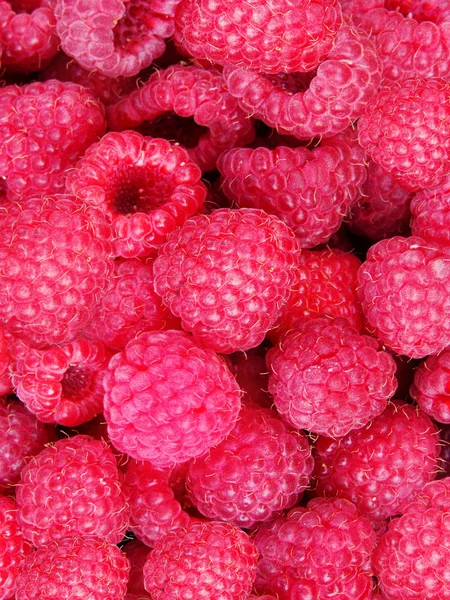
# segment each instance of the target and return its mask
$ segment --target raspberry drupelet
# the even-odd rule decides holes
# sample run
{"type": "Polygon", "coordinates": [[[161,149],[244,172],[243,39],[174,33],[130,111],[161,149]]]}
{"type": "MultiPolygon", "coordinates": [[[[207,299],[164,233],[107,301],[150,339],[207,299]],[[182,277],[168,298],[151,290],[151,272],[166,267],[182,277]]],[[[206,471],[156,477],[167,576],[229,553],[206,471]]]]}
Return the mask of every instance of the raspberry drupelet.
{"type": "Polygon", "coordinates": [[[437,355],[429,356],[419,365],[414,374],[414,381],[410,389],[410,395],[417,403],[421,410],[433,418],[440,423],[450,423],[450,349],[447,348],[437,355]]]}

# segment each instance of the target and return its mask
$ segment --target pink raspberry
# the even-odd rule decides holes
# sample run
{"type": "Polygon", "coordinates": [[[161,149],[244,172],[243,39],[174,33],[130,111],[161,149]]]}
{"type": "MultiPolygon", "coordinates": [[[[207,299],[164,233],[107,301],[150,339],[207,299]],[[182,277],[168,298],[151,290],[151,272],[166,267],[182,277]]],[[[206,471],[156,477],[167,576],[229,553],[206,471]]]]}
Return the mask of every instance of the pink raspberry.
{"type": "Polygon", "coordinates": [[[109,435],[116,448],[139,460],[145,460],[157,467],[168,467],[203,454],[211,447],[223,440],[233,427],[239,413],[241,393],[234,378],[222,359],[211,350],[198,348],[189,335],[180,331],[144,332],[128,343],[124,351],[112,357],[104,382],[105,388],[104,406],[109,435]]]}
{"type": "Polygon", "coordinates": [[[130,563],[130,572],[127,590],[129,594],[133,594],[138,598],[143,597],[147,598],[147,594],[144,585],[144,578],[143,569],[147,559],[150,549],[138,540],[132,540],[124,545],[122,549],[130,563]]]}
{"type": "Polygon", "coordinates": [[[292,228],[302,247],[310,248],[327,241],[339,228],[345,215],[360,195],[360,188],[366,177],[365,154],[357,141],[356,131],[351,130],[324,141],[311,151],[305,148],[290,148],[283,146],[271,150],[263,147],[255,148],[234,148],[222,154],[219,158],[217,166],[222,175],[221,186],[225,195],[239,207],[258,208],[275,215],[292,228]]]}
{"type": "Polygon", "coordinates": [[[0,292],[0,324],[8,331],[32,345],[46,346],[69,343],[79,336],[92,315],[106,288],[113,266],[110,247],[105,239],[111,236],[110,228],[99,209],[87,206],[71,196],[58,195],[53,197],[29,198],[23,202],[0,204],[0,277],[2,281],[0,292]]]}
{"type": "Polygon", "coordinates": [[[66,54],[75,58],[82,67],[90,71],[99,71],[108,77],[129,76],[136,75],[144,68],[150,65],[154,59],[162,55],[165,49],[164,38],[170,37],[174,32],[174,12],[179,0],[112,0],[108,2],[97,1],[84,3],[77,0],[56,0],[55,14],[57,21],[56,30],[61,39],[61,46],[66,54]]]}
{"type": "Polygon", "coordinates": [[[22,471],[16,494],[18,510],[18,521],[26,538],[39,548],[53,541],[60,542],[63,538],[81,536],[98,536],[111,543],[118,543],[124,537],[129,521],[129,508],[122,475],[117,469],[115,457],[105,443],[83,435],[78,435],[72,438],[63,439],[48,447],[32,459],[22,471]]]}
{"type": "Polygon", "coordinates": [[[0,90],[0,177],[6,177],[8,197],[14,200],[35,194],[64,193],[65,177],[68,169],[72,168],[86,149],[104,133],[105,127],[104,108],[94,97],[90,91],[74,83],[51,80],[42,83],[36,82],[21,86],[7,86],[0,90]]]}
{"type": "Polygon", "coordinates": [[[284,337],[278,346],[270,351],[267,356],[268,364],[272,372],[269,379],[269,391],[273,396],[278,411],[295,427],[331,437],[343,436],[353,429],[359,429],[384,410],[387,402],[393,395],[397,385],[395,377],[395,363],[389,354],[380,349],[377,341],[367,335],[361,335],[343,319],[316,318],[303,320],[294,331],[284,337]]]}
{"type": "Polygon", "coordinates": [[[412,234],[437,245],[450,247],[450,177],[447,176],[439,186],[432,189],[422,190],[416,194],[411,203],[411,211],[412,215],[411,224],[412,234]]]}
{"type": "Polygon", "coordinates": [[[434,356],[430,356],[425,360],[421,364],[415,371],[414,381],[410,389],[411,396],[417,403],[420,409],[440,423],[450,423],[450,349],[445,349],[439,354],[434,356]]]}
{"type": "Polygon", "coordinates": [[[245,350],[258,346],[279,316],[294,280],[299,251],[293,232],[277,218],[255,209],[219,209],[208,215],[197,216],[189,220],[169,237],[169,241],[161,247],[154,266],[155,288],[174,315],[181,318],[183,328],[193,333],[194,339],[203,345],[223,353],[245,350]]]}
{"type": "Polygon", "coordinates": [[[189,156],[205,171],[213,170],[220,152],[236,146],[241,146],[251,142],[254,137],[254,129],[251,121],[243,110],[239,108],[237,100],[231,96],[220,73],[211,69],[204,69],[192,66],[175,65],[155,72],[143,86],[108,108],[109,125],[112,129],[121,130],[134,128],[146,121],[153,121],[167,114],[174,113],[185,120],[192,116],[195,123],[207,129],[196,143],[188,148],[189,156]]]}
{"type": "Polygon", "coordinates": [[[352,503],[344,499],[312,499],[306,507],[293,508],[287,515],[261,527],[255,537],[255,542],[260,554],[260,559],[258,565],[257,588],[264,592],[276,594],[280,600],[302,600],[306,599],[325,600],[339,596],[348,600],[360,600],[369,598],[372,585],[370,559],[375,543],[375,537],[369,521],[360,515],[352,503]]]}
{"type": "Polygon", "coordinates": [[[362,514],[374,521],[379,521],[397,515],[424,485],[435,478],[437,471],[437,459],[440,450],[438,441],[437,428],[428,417],[411,405],[398,401],[388,405],[385,411],[360,430],[352,431],[346,436],[337,440],[321,437],[315,444],[316,453],[315,457],[317,484],[316,493],[329,496],[334,495],[351,500],[362,514]]]}
{"type": "Polygon", "coordinates": [[[196,459],[190,463],[186,482],[194,504],[203,515],[211,519],[223,520],[240,527],[251,528],[256,522],[269,521],[281,511],[296,504],[302,492],[306,489],[313,466],[308,440],[302,433],[292,431],[269,409],[253,407],[242,410],[239,419],[234,428],[224,441],[213,448],[204,456],[196,459]]]}
{"type": "Polygon", "coordinates": [[[359,140],[371,158],[380,165],[387,174],[406,190],[415,191],[436,186],[442,183],[450,167],[450,83],[438,78],[423,79],[417,77],[383,86],[369,103],[358,123],[359,140]]]}
{"type": "Polygon", "coordinates": [[[317,67],[329,53],[342,24],[342,15],[338,0],[266,0],[259,2],[252,0],[250,2],[225,0],[219,3],[197,2],[193,0],[181,0],[176,11],[175,19],[176,29],[175,39],[182,48],[194,57],[222,65],[229,64],[269,74],[311,71],[317,67]]]}
{"type": "Polygon", "coordinates": [[[385,344],[398,353],[413,358],[422,358],[429,354],[436,354],[450,344],[450,321],[447,316],[450,311],[450,273],[449,256],[446,250],[416,237],[395,237],[378,242],[369,249],[366,260],[358,272],[359,294],[363,310],[368,322],[369,329],[385,344]]]}
{"type": "Polygon", "coordinates": [[[96,144],[92,145],[67,177],[67,190],[88,204],[100,208],[112,222],[114,233],[114,244],[116,253],[124,257],[146,256],[153,253],[167,238],[168,234],[184,223],[186,219],[201,210],[206,196],[206,188],[201,179],[201,170],[190,158],[184,149],[163,139],[145,137],[136,132],[128,131],[121,133],[108,133],[96,144]]]}
{"type": "Polygon", "coordinates": [[[145,586],[153,600],[201,600],[205,598],[219,598],[223,600],[246,600],[251,591],[256,571],[257,551],[253,542],[243,531],[227,523],[193,521],[184,530],[170,533],[155,545],[144,568],[145,586]]]}
{"type": "Polygon", "coordinates": [[[12,360],[10,350],[11,336],[7,335],[0,327],[0,397],[11,393],[13,389],[11,378],[11,366],[12,360]]]}
{"type": "Polygon", "coordinates": [[[33,600],[37,598],[44,600],[59,600],[76,594],[77,600],[122,600],[125,595],[130,567],[128,561],[120,549],[112,544],[96,536],[82,537],[78,536],[50,542],[27,557],[17,581],[16,600],[33,600]]]}
{"type": "Polygon", "coordinates": [[[411,502],[404,507],[402,516],[391,521],[388,532],[383,535],[374,553],[372,561],[375,574],[386,597],[390,600],[413,600],[425,598],[429,600],[442,600],[450,598],[450,585],[448,575],[448,565],[450,561],[450,553],[448,541],[448,516],[450,509],[450,477],[426,485],[411,502]]]}

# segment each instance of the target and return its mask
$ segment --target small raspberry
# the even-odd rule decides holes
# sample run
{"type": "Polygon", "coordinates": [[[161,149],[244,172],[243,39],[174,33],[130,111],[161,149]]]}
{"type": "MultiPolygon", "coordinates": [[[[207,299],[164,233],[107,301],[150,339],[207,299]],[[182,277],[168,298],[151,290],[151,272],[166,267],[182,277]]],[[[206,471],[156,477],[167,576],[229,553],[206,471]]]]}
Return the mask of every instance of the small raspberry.
{"type": "Polygon", "coordinates": [[[181,318],[183,329],[193,332],[194,340],[223,354],[255,347],[259,345],[280,314],[281,309],[287,298],[295,277],[294,272],[299,252],[297,242],[291,230],[277,218],[255,209],[219,209],[208,215],[197,216],[189,220],[169,237],[169,241],[161,247],[154,266],[155,288],[174,315],[181,318]]]}
{"type": "Polygon", "coordinates": [[[139,460],[147,460],[157,467],[168,467],[203,454],[211,447],[223,440],[233,427],[239,413],[241,393],[234,378],[222,359],[210,350],[198,348],[190,336],[182,331],[144,332],[128,343],[124,351],[112,357],[104,382],[105,388],[104,406],[109,435],[116,448],[139,460]]]}
{"type": "Polygon", "coordinates": [[[205,598],[220,598],[220,600],[246,600],[251,591],[256,569],[257,551],[251,539],[241,530],[227,523],[192,521],[185,530],[170,533],[155,545],[144,568],[145,587],[154,600],[201,600],[205,598]]]}
{"type": "Polygon", "coordinates": [[[434,356],[430,356],[415,370],[414,381],[410,389],[411,396],[417,403],[420,409],[440,423],[450,423],[450,349],[445,349],[439,354],[434,356]]]}
{"type": "Polygon", "coordinates": [[[167,235],[202,208],[206,195],[206,188],[201,180],[201,170],[190,158],[184,149],[163,139],[145,137],[136,132],[128,131],[121,133],[109,132],[96,144],[92,145],[67,177],[67,190],[88,204],[99,208],[113,221],[115,253],[125,257],[146,256],[154,252],[166,240],[167,235]]]}
{"type": "Polygon", "coordinates": [[[122,549],[130,563],[130,572],[127,589],[128,593],[136,595],[138,597],[148,597],[144,585],[144,578],[143,569],[147,559],[150,549],[138,540],[132,540],[124,545],[122,549]]]}
{"type": "Polygon", "coordinates": [[[117,543],[122,540],[127,528],[129,519],[129,510],[126,493],[122,487],[123,476],[117,469],[115,457],[105,443],[81,434],[71,438],[60,440],[34,457],[22,471],[16,494],[18,510],[18,520],[24,535],[28,539],[38,548],[54,540],[60,542],[63,538],[71,536],[98,536],[111,543],[117,543]]]}
{"type": "Polygon", "coordinates": [[[411,227],[413,235],[420,237],[425,240],[438,245],[450,247],[450,177],[446,177],[441,185],[432,189],[420,191],[416,194],[411,203],[411,212],[412,214],[411,227]]]}

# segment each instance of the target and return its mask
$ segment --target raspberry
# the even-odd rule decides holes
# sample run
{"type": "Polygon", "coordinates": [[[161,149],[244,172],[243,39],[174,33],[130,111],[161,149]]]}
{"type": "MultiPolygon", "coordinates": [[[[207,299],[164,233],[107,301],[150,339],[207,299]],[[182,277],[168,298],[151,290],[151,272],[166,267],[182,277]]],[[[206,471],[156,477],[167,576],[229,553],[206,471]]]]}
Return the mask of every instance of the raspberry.
{"type": "Polygon", "coordinates": [[[185,530],[170,533],[155,545],[144,568],[145,587],[154,600],[201,600],[205,598],[216,598],[222,600],[246,600],[251,590],[256,571],[257,551],[252,541],[244,532],[228,523],[193,521],[185,530]]]}
{"type": "Polygon", "coordinates": [[[277,218],[255,209],[219,209],[208,215],[197,216],[189,220],[177,231],[170,236],[168,241],[160,250],[154,266],[155,289],[174,315],[181,318],[183,329],[192,332],[196,341],[219,352],[230,353],[255,347],[262,342],[267,331],[273,326],[289,294],[290,288],[294,281],[294,271],[298,257],[298,246],[292,231],[277,218]]]}
{"type": "Polygon", "coordinates": [[[339,596],[348,600],[359,600],[369,598],[372,585],[370,562],[370,557],[375,544],[375,537],[369,521],[360,515],[352,503],[344,499],[313,499],[304,507],[293,508],[287,515],[261,527],[255,537],[255,542],[260,554],[257,581],[262,591],[274,593],[282,600],[301,600],[306,599],[325,600],[339,596]]]}
{"type": "Polygon", "coordinates": [[[366,178],[365,155],[357,140],[356,132],[351,130],[322,142],[321,146],[311,151],[305,148],[289,148],[282,146],[272,150],[265,148],[235,148],[221,154],[217,166],[222,175],[221,182],[223,193],[240,207],[257,208],[275,215],[292,228],[302,247],[310,248],[327,241],[339,228],[351,205],[360,197],[360,187],[366,178]]]}
{"type": "Polygon", "coordinates": [[[430,190],[422,190],[416,194],[411,203],[411,211],[412,215],[411,224],[412,234],[425,240],[441,246],[450,246],[450,178],[447,176],[441,185],[430,190]]]}
{"type": "Polygon", "coordinates": [[[76,595],[77,600],[121,600],[125,596],[129,570],[129,562],[119,548],[98,537],[97,536],[66,538],[57,542],[53,541],[28,556],[17,580],[16,600],[33,600],[37,598],[44,600],[58,600],[76,595]]]}
{"type": "Polygon", "coordinates": [[[231,370],[239,386],[243,393],[243,401],[247,403],[250,402],[265,407],[270,407],[272,404],[272,399],[268,393],[268,373],[265,358],[267,349],[263,346],[259,346],[246,352],[239,352],[231,355],[231,370]]]}
{"type": "Polygon", "coordinates": [[[10,343],[11,339],[0,327],[0,397],[11,393],[13,389],[11,378],[11,363],[12,361],[10,353],[10,343]]]}
{"type": "Polygon", "coordinates": [[[19,398],[33,414],[45,423],[57,423],[71,427],[75,427],[90,420],[103,410],[103,376],[111,355],[100,342],[91,342],[82,338],[75,341],[62,347],[54,346],[44,350],[36,350],[18,342],[14,348],[14,362],[12,380],[19,398]]]}
{"type": "Polygon", "coordinates": [[[351,500],[362,514],[374,521],[379,521],[397,515],[422,487],[434,478],[437,472],[437,458],[439,454],[439,445],[436,427],[426,415],[413,406],[397,401],[388,405],[385,411],[360,430],[350,432],[347,436],[337,440],[319,438],[315,445],[316,453],[315,457],[317,484],[317,494],[336,495],[351,500]]]}
{"type": "Polygon", "coordinates": [[[429,415],[441,423],[450,423],[450,349],[446,349],[436,356],[430,356],[415,370],[414,381],[410,390],[411,397],[416,401],[422,411],[429,415]]]}
{"type": "Polygon", "coordinates": [[[35,194],[64,193],[64,182],[67,170],[74,166],[80,155],[105,132],[104,108],[87,89],[70,82],[64,83],[52,80],[43,83],[37,82],[20,87],[15,85],[0,89],[0,177],[6,177],[8,197],[14,200],[35,194]]]}
{"type": "Polygon", "coordinates": [[[413,358],[422,358],[429,354],[436,354],[450,344],[450,321],[448,317],[450,310],[450,267],[446,250],[433,245],[417,237],[402,238],[398,236],[378,242],[369,249],[366,260],[358,272],[359,294],[363,310],[368,322],[369,329],[385,344],[398,353],[413,358]]]}
{"type": "Polygon", "coordinates": [[[372,418],[382,413],[388,400],[396,390],[395,363],[389,354],[379,349],[379,343],[369,336],[361,335],[343,319],[306,319],[291,333],[285,336],[277,347],[268,352],[267,359],[272,372],[269,379],[269,391],[273,396],[278,411],[295,427],[331,437],[343,436],[353,429],[360,429],[372,418]]]}
{"type": "Polygon", "coordinates": [[[418,77],[383,86],[367,106],[358,123],[359,140],[371,158],[380,165],[387,174],[406,190],[415,191],[439,185],[444,179],[450,167],[450,83],[438,78],[422,79],[418,77]]]}
{"type": "Polygon", "coordinates": [[[55,13],[57,20],[56,30],[61,39],[61,46],[66,54],[75,58],[82,67],[90,71],[99,71],[108,77],[129,76],[136,75],[144,68],[150,65],[154,59],[162,55],[165,49],[164,38],[170,37],[174,31],[174,12],[179,0],[118,0],[111,2],[100,1],[84,3],[74,0],[56,0],[55,13]]]}
{"type": "Polygon", "coordinates": [[[176,31],[175,40],[182,48],[197,59],[203,59],[223,65],[231,64],[261,72],[272,74],[310,71],[316,68],[330,52],[342,23],[342,16],[339,4],[336,0],[266,0],[259,2],[252,0],[250,2],[225,0],[219,3],[197,2],[193,0],[180,0],[175,17],[176,31]]]}
{"type": "Polygon", "coordinates": [[[190,463],[186,483],[194,503],[201,513],[210,519],[223,520],[240,527],[250,528],[257,522],[271,520],[280,511],[293,506],[307,486],[313,467],[313,463],[307,438],[301,433],[293,433],[270,409],[256,408],[243,409],[234,428],[225,440],[213,448],[204,456],[196,459],[190,463]]]}
{"type": "Polygon", "coordinates": [[[450,598],[450,585],[448,575],[448,566],[450,559],[450,552],[448,542],[448,513],[450,509],[450,479],[446,478],[426,485],[410,503],[406,505],[400,518],[391,521],[388,532],[383,535],[373,555],[373,567],[382,589],[389,600],[415,600],[421,598],[429,600],[442,600],[450,598]]]}
{"type": "Polygon", "coordinates": [[[366,33],[359,29],[345,25],[340,29],[333,47],[326,60],[319,65],[317,72],[306,91],[299,90],[295,93],[261,74],[253,73],[237,67],[228,66],[224,68],[224,77],[231,94],[239,99],[240,106],[253,116],[283,133],[287,133],[301,139],[309,139],[313,137],[328,137],[345,130],[351,123],[361,115],[366,105],[376,93],[381,80],[381,67],[373,44],[366,33]]]}
{"type": "Polygon", "coordinates": [[[128,593],[133,594],[140,598],[141,596],[146,598],[147,596],[144,584],[144,578],[143,569],[149,553],[150,549],[146,546],[137,540],[132,540],[123,546],[122,549],[130,563],[130,573],[128,583],[128,593]]]}
{"type": "Polygon", "coordinates": [[[111,236],[110,229],[100,211],[94,207],[89,207],[70,196],[59,195],[54,197],[29,198],[24,202],[0,204],[0,277],[2,281],[0,292],[0,324],[7,330],[28,343],[41,346],[69,343],[80,335],[104,292],[113,267],[109,244],[104,239],[111,236]]]}
{"type": "Polygon", "coordinates": [[[52,446],[46,448],[31,460],[29,464],[22,470],[21,477],[16,493],[18,512],[18,521],[26,538],[38,549],[52,541],[59,541],[70,536],[98,536],[111,543],[117,543],[122,540],[128,525],[129,511],[126,492],[122,487],[122,475],[117,469],[115,457],[105,443],[80,434],[72,438],[59,440],[52,446]]]}
{"type": "Polygon", "coordinates": [[[223,360],[210,350],[198,348],[188,334],[180,331],[142,333],[129,343],[124,350],[112,357],[104,382],[105,388],[104,406],[109,435],[116,448],[139,460],[145,460],[157,467],[167,467],[201,455],[225,438],[233,427],[240,409],[240,391],[236,382],[223,360]]]}
{"type": "Polygon", "coordinates": [[[251,143],[254,137],[254,129],[251,121],[239,107],[237,101],[230,94],[220,73],[214,70],[209,70],[191,66],[176,65],[163,70],[156,71],[149,79],[145,85],[108,108],[109,127],[118,130],[134,128],[146,121],[153,121],[172,112],[184,119],[192,117],[197,125],[207,128],[207,132],[201,135],[197,143],[187,149],[192,159],[205,171],[213,170],[221,152],[230,148],[251,143]]]}
{"type": "Polygon", "coordinates": [[[144,137],[136,132],[129,131],[121,133],[108,133],[96,144],[92,145],[67,177],[67,189],[88,204],[98,207],[113,221],[115,252],[124,257],[146,256],[154,252],[166,240],[167,235],[202,208],[206,195],[206,189],[201,180],[201,171],[183,148],[170,144],[167,140],[144,137]]]}

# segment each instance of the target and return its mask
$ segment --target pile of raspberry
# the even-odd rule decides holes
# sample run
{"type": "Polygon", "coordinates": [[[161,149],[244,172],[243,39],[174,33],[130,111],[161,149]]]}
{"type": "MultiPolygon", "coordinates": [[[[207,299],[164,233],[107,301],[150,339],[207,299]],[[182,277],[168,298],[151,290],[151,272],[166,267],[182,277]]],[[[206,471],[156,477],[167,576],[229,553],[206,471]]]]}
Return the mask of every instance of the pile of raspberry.
{"type": "Polygon", "coordinates": [[[0,600],[450,600],[450,0],[0,0],[0,600]]]}

